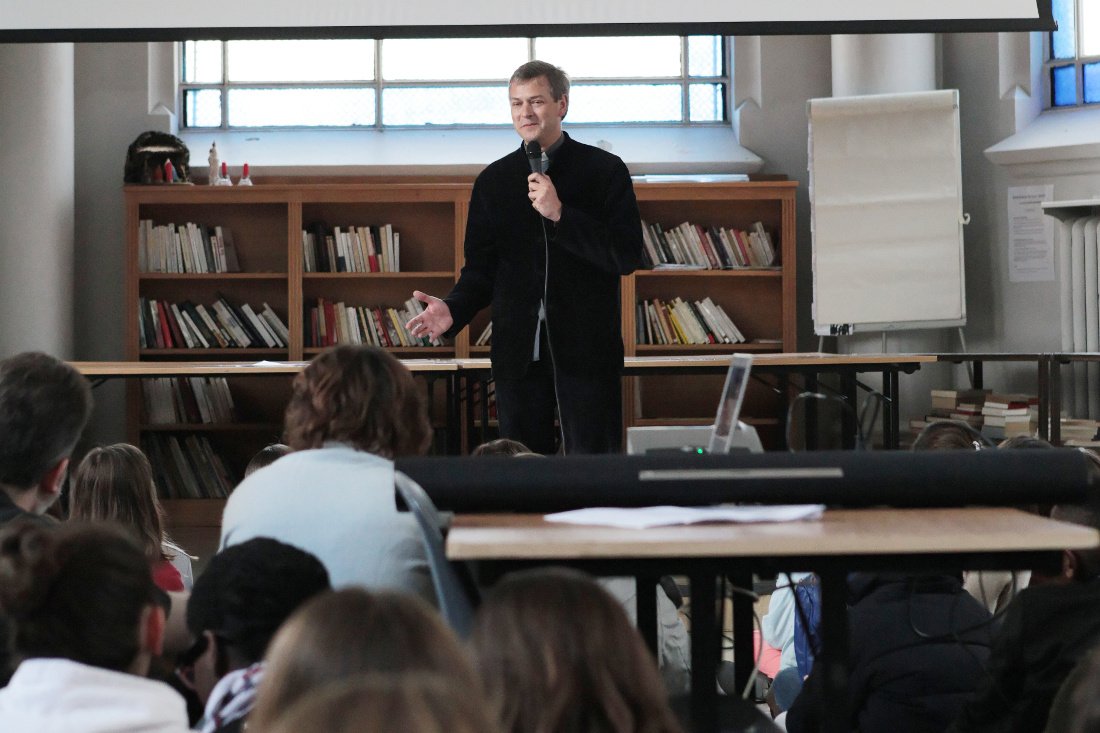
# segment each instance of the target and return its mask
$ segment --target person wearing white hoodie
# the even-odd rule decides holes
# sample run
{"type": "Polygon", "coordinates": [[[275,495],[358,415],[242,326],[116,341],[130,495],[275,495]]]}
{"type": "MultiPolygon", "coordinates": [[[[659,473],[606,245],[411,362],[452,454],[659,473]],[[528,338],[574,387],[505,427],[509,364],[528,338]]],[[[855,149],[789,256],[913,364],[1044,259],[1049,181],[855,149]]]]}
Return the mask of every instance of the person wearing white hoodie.
{"type": "Polygon", "coordinates": [[[0,731],[47,733],[183,733],[189,729],[184,699],[166,684],[145,678],[151,659],[162,651],[167,596],[157,589],[143,551],[121,528],[109,524],[71,523],[55,527],[15,521],[0,531],[0,609],[10,618],[12,651],[20,663],[7,687],[0,690],[0,731]]]}

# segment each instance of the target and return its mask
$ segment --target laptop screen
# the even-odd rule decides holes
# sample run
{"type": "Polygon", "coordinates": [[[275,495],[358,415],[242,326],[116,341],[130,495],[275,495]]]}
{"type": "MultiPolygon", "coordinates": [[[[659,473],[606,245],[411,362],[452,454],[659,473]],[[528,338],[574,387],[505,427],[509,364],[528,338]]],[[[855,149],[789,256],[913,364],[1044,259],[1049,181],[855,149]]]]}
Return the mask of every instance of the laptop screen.
{"type": "Polygon", "coordinates": [[[708,447],[708,453],[728,453],[730,438],[737,425],[745,392],[747,387],[752,361],[751,355],[735,354],[731,358],[718,408],[716,420],[708,447]]]}

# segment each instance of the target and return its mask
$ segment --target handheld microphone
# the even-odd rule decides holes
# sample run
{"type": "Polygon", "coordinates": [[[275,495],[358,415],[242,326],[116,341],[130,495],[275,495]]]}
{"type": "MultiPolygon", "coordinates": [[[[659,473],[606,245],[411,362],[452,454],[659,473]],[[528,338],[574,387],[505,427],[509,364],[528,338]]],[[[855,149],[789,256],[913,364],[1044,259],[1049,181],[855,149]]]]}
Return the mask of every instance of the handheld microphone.
{"type": "Polygon", "coordinates": [[[531,171],[540,174],[544,173],[542,166],[542,151],[540,143],[535,139],[525,144],[525,150],[529,163],[531,171]]]}

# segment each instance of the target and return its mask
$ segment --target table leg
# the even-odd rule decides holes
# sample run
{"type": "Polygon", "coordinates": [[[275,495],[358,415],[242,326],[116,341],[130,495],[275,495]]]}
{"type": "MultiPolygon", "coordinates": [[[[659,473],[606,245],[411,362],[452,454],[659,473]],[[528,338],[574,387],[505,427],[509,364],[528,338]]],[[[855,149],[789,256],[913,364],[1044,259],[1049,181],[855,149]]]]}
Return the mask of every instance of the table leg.
{"type": "Polygon", "coordinates": [[[834,570],[819,574],[822,594],[820,638],[822,642],[820,653],[815,659],[815,669],[819,664],[823,673],[823,696],[824,706],[822,720],[822,733],[846,733],[851,730],[848,706],[848,688],[849,666],[848,661],[849,631],[848,627],[846,573],[834,570]]]}
{"type": "Polygon", "coordinates": [[[717,702],[717,669],[720,658],[720,630],[716,613],[715,576],[708,574],[690,575],[691,593],[691,649],[692,659],[691,682],[691,717],[693,733],[716,733],[718,729],[717,702]]]}
{"type": "Polygon", "coordinates": [[[465,411],[466,423],[466,439],[468,444],[472,444],[474,440],[476,426],[475,389],[475,380],[480,381],[480,377],[464,374],[462,377],[465,383],[465,391],[466,407],[465,411]]]}
{"type": "Polygon", "coordinates": [[[1049,390],[1050,416],[1050,423],[1049,442],[1056,446],[1061,446],[1061,428],[1062,394],[1061,379],[1063,363],[1056,358],[1051,358],[1049,367],[1050,371],[1049,377],[1050,381],[1049,390]]]}
{"type": "MultiPolygon", "coordinates": [[[[804,450],[809,451],[817,450],[819,446],[818,435],[818,409],[816,398],[802,399],[805,412],[804,425],[805,434],[804,439],[804,450]]],[[[819,389],[818,377],[817,373],[807,373],[805,377],[805,391],[813,393],[817,393],[819,389]]]]}
{"type": "Polygon", "coordinates": [[[851,409],[842,409],[841,414],[842,438],[842,448],[851,450],[856,447],[860,428],[858,421],[856,374],[853,370],[846,370],[840,373],[842,398],[851,409]]]}
{"type": "Polygon", "coordinates": [[[975,360],[972,364],[973,374],[972,384],[974,389],[984,389],[983,368],[983,362],[979,360],[975,360]]]}
{"type": "Polygon", "coordinates": [[[755,666],[755,655],[753,635],[754,625],[754,599],[750,596],[737,591],[741,589],[751,591],[753,587],[752,572],[736,571],[729,574],[729,579],[735,589],[732,598],[732,605],[734,660],[734,677],[738,695],[742,692],[747,684],[755,666]]]}
{"type": "Polygon", "coordinates": [[[898,369],[894,367],[888,367],[883,370],[882,375],[884,391],[883,418],[883,446],[887,449],[898,449],[900,440],[900,411],[898,402],[899,386],[898,369]]]}
{"type": "Polygon", "coordinates": [[[1038,363],[1037,376],[1037,389],[1038,405],[1039,437],[1044,440],[1049,440],[1050,436],[1050,360],[1045,355],[1040,355],[1038,363]]]}
{"type": "Polygon", "coordinates": [[[647,646],[653,654],[655,659],[658,659],[659,641],[656,588],[658,584],[658,578],[653,576],[637,576],[635,580],[636,584],[636,611],[637,627],[647,646]]]}

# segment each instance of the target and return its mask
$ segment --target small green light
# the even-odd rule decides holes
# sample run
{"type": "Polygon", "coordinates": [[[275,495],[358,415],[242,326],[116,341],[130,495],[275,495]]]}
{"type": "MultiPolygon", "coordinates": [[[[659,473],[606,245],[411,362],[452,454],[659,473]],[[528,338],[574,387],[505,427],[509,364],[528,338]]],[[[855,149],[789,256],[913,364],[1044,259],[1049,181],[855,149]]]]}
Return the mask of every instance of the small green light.
{"type": "Polygon", "coordinates": [[[697,446],[696,450],[697,454],[702,454],[706,451],[702,448],[697,446]]]}

